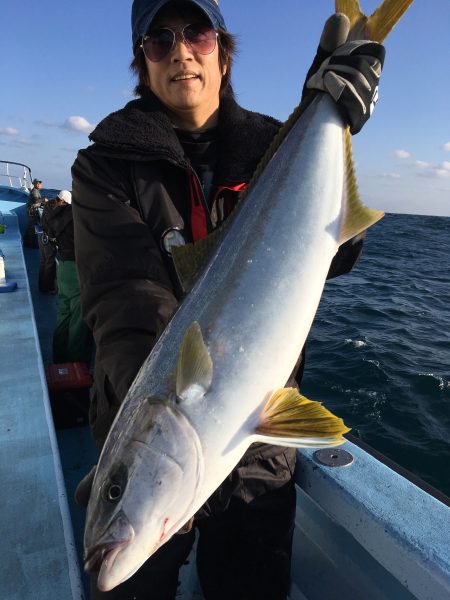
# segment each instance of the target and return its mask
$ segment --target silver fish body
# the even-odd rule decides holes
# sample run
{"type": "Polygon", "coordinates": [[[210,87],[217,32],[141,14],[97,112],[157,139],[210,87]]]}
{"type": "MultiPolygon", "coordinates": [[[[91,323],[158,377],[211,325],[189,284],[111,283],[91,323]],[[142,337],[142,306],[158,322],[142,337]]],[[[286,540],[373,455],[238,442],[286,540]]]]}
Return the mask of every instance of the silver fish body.
{"type": "MultiPolygon", "coordinates": [[[[342,443],[347,427],[318,403],[303,398],[296,390],[282,389],[293,368],[309,332],[333,257],[341,244],[359,234],[382,217],[382,213],[365,208],[359,200],[352,163],[350,137],[333,102],[326,94],[318,94],[304,111],[302,105],[284,127],[281,142],[267,166],[229,220],[225,232],[201,274],[144,363],[116,417],[101,454],[89,502],[85,534],[86,570],[100,569],[97,587],[106,592],[128,578],[163,544],[186,524],[227,476],[253,441],[296,446],[324,446],[342,443]]],[[[336,11],[346,15],[350,25],[349,39],[362,38],[382,42],[414,0],[385,0],[369,18],[361,12],[358,0],[336,0],[336,11]]]]}
{"type": "Polygon", "coordinates": [[[182,527],[215,490],[240,459],[250,444],[256,440],[299,446],[336,444],[336,439],[273,439],[256,433],[261,411],[274,391],[284,386],[295,364],[310,329],[322,292],[331,261],[342,241],[342,221],[346,218],[344,125],[332,99],[321,93],[294,126],[242,204],[203,273],[176,313],[141,369],[125,400],[108,436],[98,465],[88,510],[85,540],[88,569],[96,562],[102,562],[99,578],[99,589],[108,590],[127,578],[163,543],[182,527]],[[177,363],[184,336],[193,323],[197,323],[211,362],[209,373],[201,372],[184,383],[177,382],[177,363]],[[125,481],[114,484],[119,466],[126,474],[125,481]]]}

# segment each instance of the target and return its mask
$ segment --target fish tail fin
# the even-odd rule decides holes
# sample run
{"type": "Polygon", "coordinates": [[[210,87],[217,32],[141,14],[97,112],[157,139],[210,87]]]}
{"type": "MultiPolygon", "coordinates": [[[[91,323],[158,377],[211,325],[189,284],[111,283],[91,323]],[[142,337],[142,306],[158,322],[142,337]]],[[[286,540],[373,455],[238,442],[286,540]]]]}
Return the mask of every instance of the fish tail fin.
{"type": "Polygon", "coordinates": [[[357,23],[363,19],[367,18],[365,14],[361,11],[360,5],[358,0],[336,0],[335,4],[335,8],[336,12],[342,13],[346,15],[349,19],[351,29],[357,23]]]}
{"type": "MultiPolygon", "coordinates": [[[[367,17],[361,10],[359,0],[335,0],[336,11],[345,14],[350,20],[350,31],[348,39],[365,39],[378,42],[382,42],[407,10],[414,0],[384,0],[371,16],[367,17]]],[[[258,179],[261,173],[285,138],[308,107],[315,95],[309,92],[295,109],[276,135],[260,162],[247,189],[247,193],[258,179]]]]}
{"type": "Polygon", "coordinates": [[[349,18],[351,30],[358,31],[358,35],[359,39],[368,39],[382,43],[412,3],[414,0],[384,0],[371,16],[367,17],[361,10],[360,5],[358,0],[336,0],[335,4],[336,12],[340,12],[344,14],[349,18]]]}

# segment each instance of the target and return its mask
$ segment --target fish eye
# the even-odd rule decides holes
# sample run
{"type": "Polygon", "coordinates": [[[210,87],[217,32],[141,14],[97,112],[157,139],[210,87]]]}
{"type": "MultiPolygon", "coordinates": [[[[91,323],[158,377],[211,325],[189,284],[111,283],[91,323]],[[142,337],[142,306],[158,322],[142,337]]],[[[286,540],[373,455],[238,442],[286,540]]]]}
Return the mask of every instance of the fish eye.
{"type": "Polygon", "coordinates": [[[122,495],[122,490],[121,486],[115,483],[108,488],[107,495],[108,500],[112,502],[117,502],[120,498],[122,495]]]}
{"type": "Polygon", "coordinates": [[[105,476],[105,478],[102,484],[102,497],[106,502],[117,503],[122,497],[126,488],[128,479],[128,469],[126,465],[122,463],[120,463],[113,466],[113,467],[105,476]]]}

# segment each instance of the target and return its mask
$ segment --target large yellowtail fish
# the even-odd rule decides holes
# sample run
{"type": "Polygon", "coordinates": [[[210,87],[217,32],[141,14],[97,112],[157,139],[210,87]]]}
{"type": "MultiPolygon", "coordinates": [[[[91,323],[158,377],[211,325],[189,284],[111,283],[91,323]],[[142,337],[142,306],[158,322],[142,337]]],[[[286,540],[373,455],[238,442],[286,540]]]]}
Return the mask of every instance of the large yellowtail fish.
{"type": "MultiPolygon", "coordinates": [[[[85,569],[92,570],[99,566],[98,587],[106,592],[129,578],[151,555],[185,525],[237,464],[251,443],[258,441],[294,447],[321,447],[342,444],[347,427],[319,403],[304,398],[294,389],[284,389],[308,334],[319,303],[330,264],[340,245],[375,223],[383,214],[363,207],[358,196],[352,162],[350,135],[329,95],[318,93],[305,109],[301,106],[284,126],[269,153],[270,160],[230,220],[204,268],[138,374],[112,426],[99,461],[88,506],[85,536],[85,569]]],[[[381,42],[413,0],[386,0],[369,19],[362,15],[357,0],[337,0],[336,9],[349,17],[352,36],[381,42]]],[[[180,269],[194,261],[190,251],[201,255],[203,245],[180,249],[176,258],[180,269]]]]}

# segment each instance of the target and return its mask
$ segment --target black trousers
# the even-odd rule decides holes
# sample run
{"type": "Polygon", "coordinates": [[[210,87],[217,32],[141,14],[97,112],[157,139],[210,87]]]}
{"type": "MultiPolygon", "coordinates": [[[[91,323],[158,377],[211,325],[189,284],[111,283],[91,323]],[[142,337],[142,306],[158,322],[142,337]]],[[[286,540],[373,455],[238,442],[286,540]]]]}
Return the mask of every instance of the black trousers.
{"type": "Polygon", "coordinates": [[[23,236],[23,243],[25,247],[36,249],[38,248],[38,244],[37,235],[35,231],[35,224],[38,222],[34,213],[28,216],[27,226],[25,232],[23,236]]]}
{"type": "Polygon", "coordinates": [[[47,238],[41,234],[37,236],[40,253],[40,258],[38,280],[38,287],[41,292],[46,293],[57,293],[57,288],[56,278],[57,276],[56,253],[56,248],[54,244],[48,241],[44,243],[47,238]]]}
{"type": "MultiPolygon", "coordinates": [[[[289,591],[291,551],[295,517],[295,488],[293,476],[295,465],[295,450],[278,448],[275,456],[269,452],[269,456],[254,455],[250,460],[244,458],[196,516],[194,525],[198,532],[197,569],[202,589],[206,600],[286,600],[289,591]]],[[[195,530],[189,533],[176,535],[145,563],[134,576],[110,592],[100,593],[96,586],[96,576],[91,579],[91,600],[175,600],[178,583],[178,571],[188,557],[195,539],[195,530]]]]}

